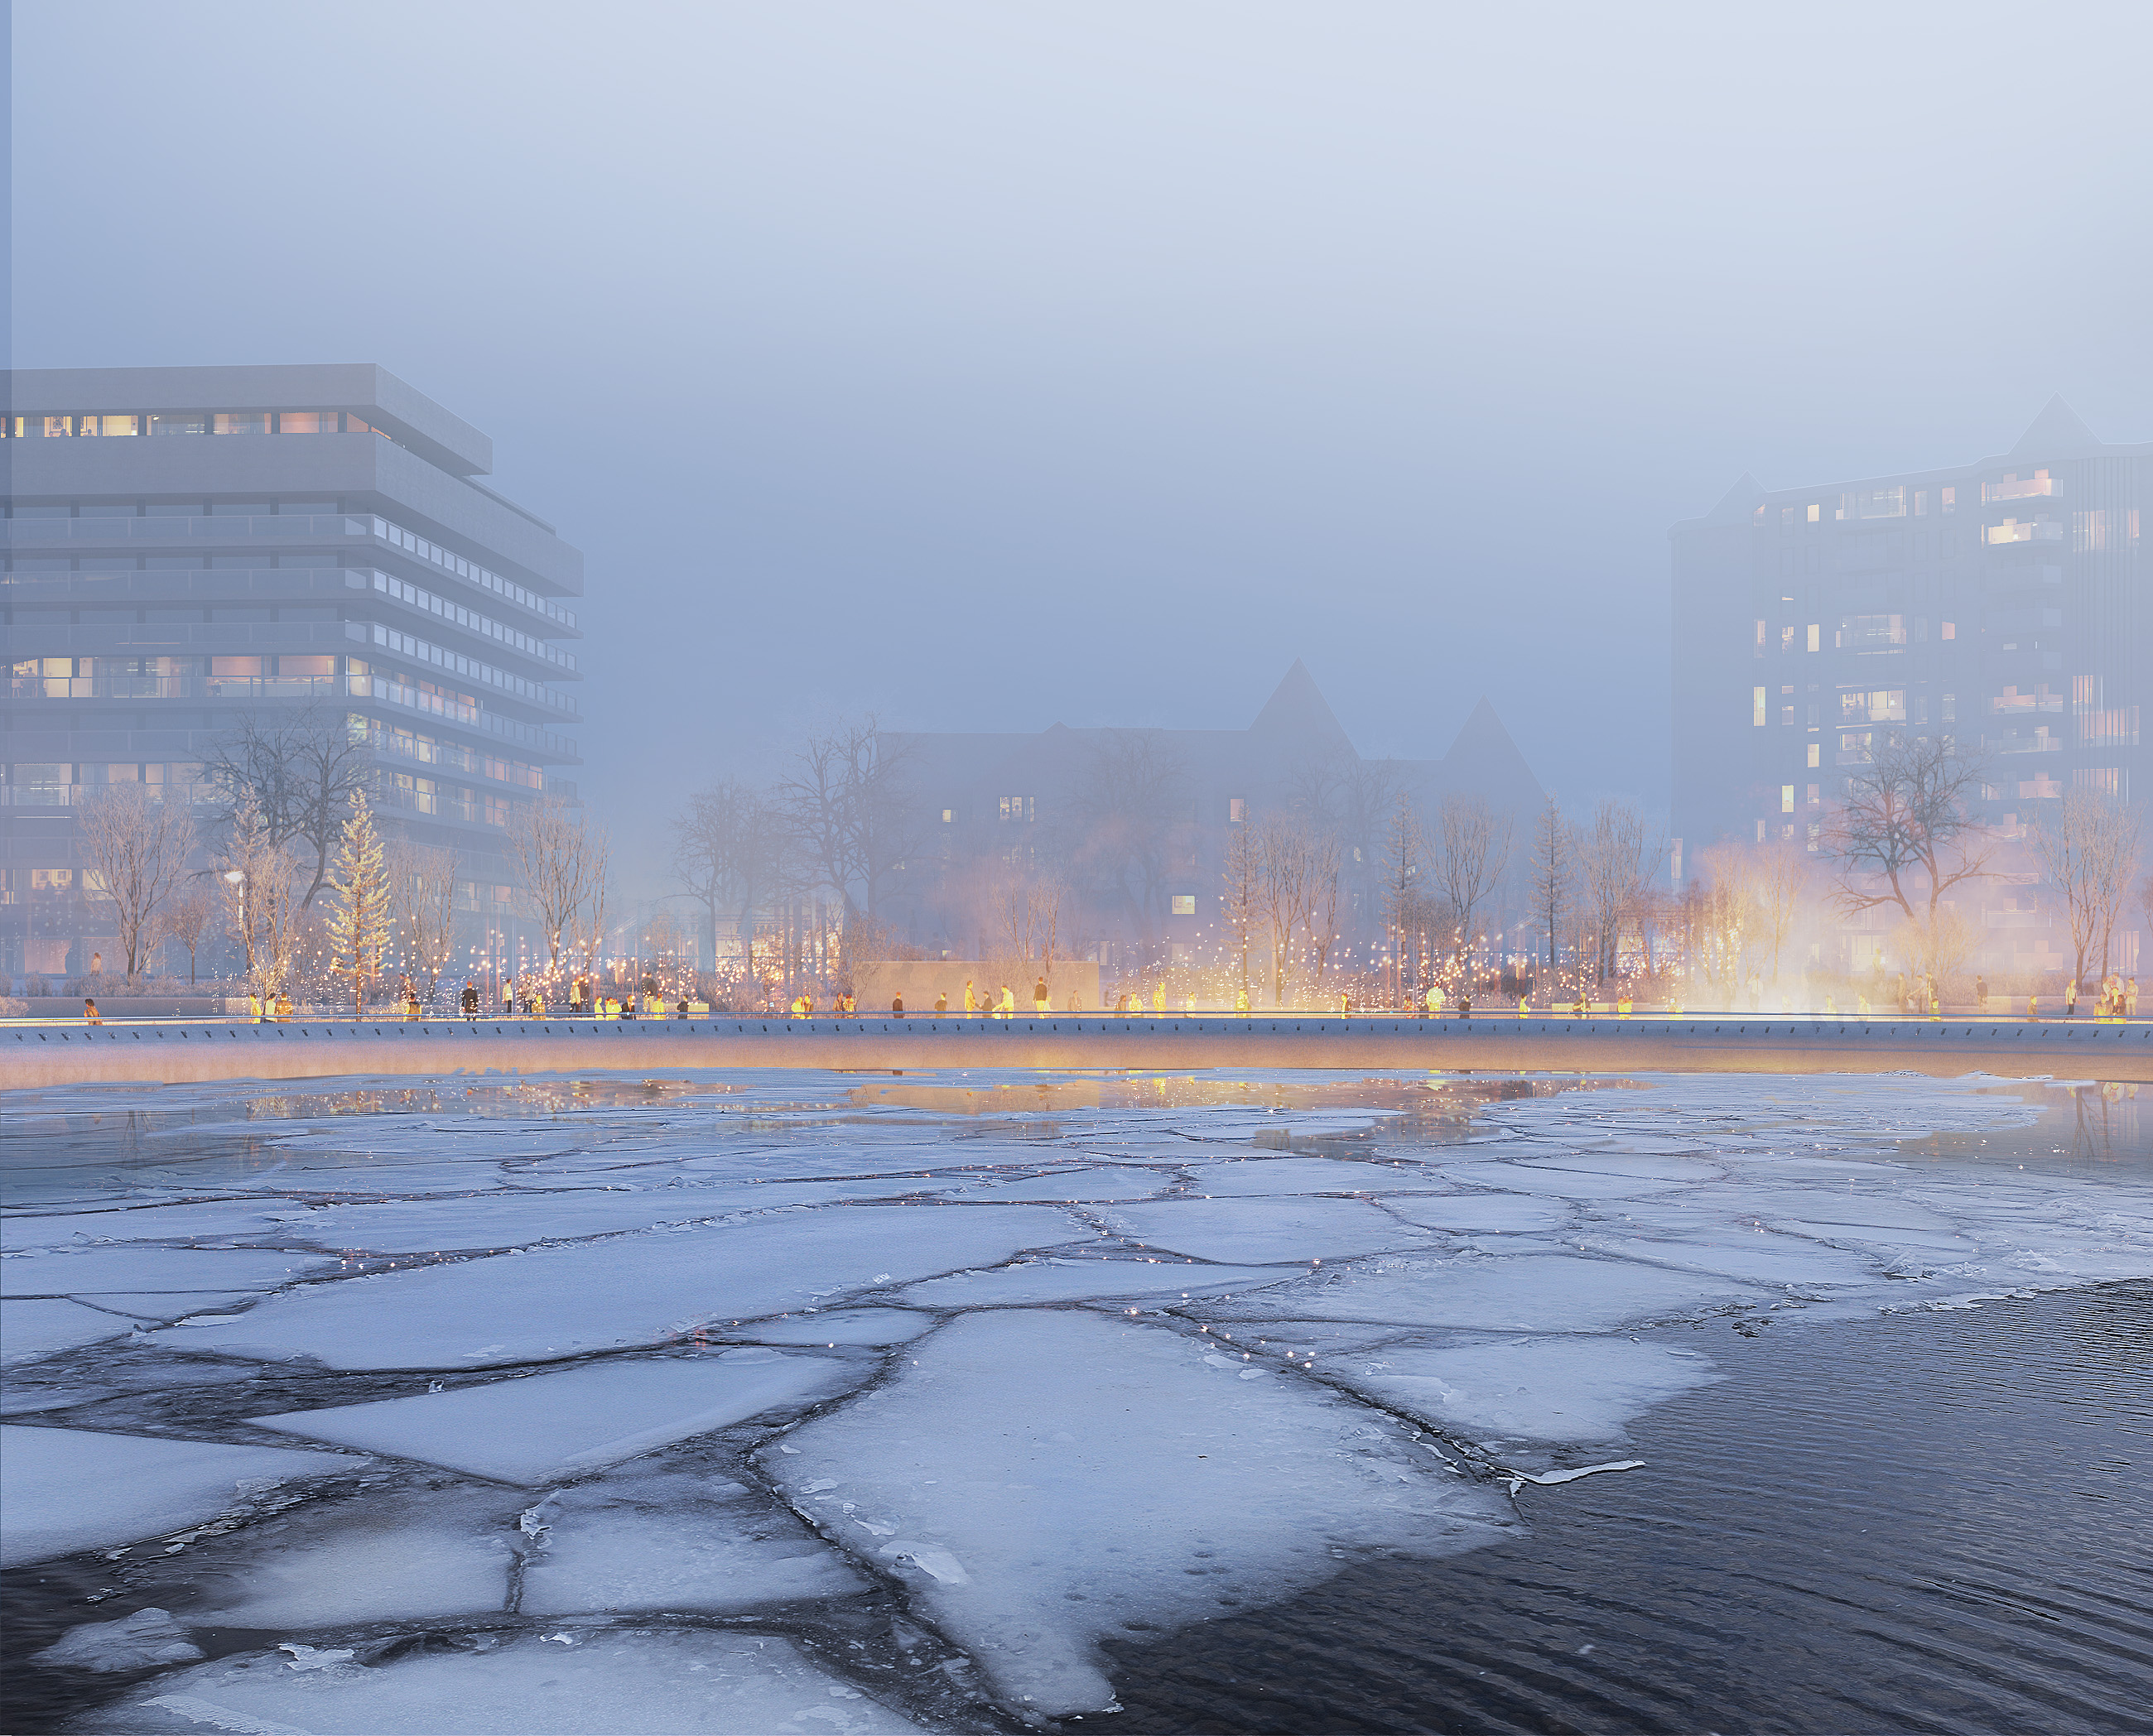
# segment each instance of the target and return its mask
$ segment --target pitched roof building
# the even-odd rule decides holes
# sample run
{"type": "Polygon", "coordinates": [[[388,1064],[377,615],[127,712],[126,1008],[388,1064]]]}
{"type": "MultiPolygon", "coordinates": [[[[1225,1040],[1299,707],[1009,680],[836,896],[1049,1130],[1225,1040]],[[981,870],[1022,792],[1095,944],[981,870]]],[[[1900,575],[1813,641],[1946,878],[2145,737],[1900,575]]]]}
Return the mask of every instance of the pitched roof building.
{"type": "Polygon", "coordinates": [[[1526,815],[1544,799],[1540,784],[1487,699],[1481,699],[1443,758],[1372,759],[1362,757],[1303,663],[1296,660],[1250,725],[1239,729],[1072,728],[1059,723],[1035,733],[899,733],[885,738],[912,804],[902,895],[883,915],[906,940],[928,951],[975,957],[995,951],[996,890],[1016,876],[1051,872],[1072,894],[1061,916],[1064,952],[1097,955],[1112,968],[1194,961],[1218,942],[1225,857],[1234,831],[1274,813],[1295,813],[1339,839],[1343,944],[1367,951],[1380,944],[1376,856],[1401,797],[1428,817],[1449,796],[1478,797],[1498,811],[1526,815]]]}

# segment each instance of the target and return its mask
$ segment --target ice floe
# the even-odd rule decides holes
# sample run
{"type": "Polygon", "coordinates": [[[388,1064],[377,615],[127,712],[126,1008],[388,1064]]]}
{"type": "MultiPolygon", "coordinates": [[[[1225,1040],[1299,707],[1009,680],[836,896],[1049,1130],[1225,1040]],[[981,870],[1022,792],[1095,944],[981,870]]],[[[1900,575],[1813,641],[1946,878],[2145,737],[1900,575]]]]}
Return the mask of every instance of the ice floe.
{"type": "Polygon", "coordinates": [[[253,1418],[258,1425],[335,1444],[427,1462],[513,1484],[535,1485],[595,1470],[776,1408],[797,1408],[856,1384],[868,1371],[858,1364],[754,1347],[703,1356],[670,1356],[619,1360],[390,1400],[253,1418]]]}
{"type": "Polygon", "coordinates": [[[345,1454],[16,1425],[0,1428],[0,1505],[7,1517],[0,1533],[0,1567],[125,1543],[200,1524],[249,1505],[248,1495],[282,1480],[332,1476],[355,1470],[367,1461],[345,1454]]]}
{"type": "Polygon", "coordinates": [[[778,1637],[694,1631],[614,1630],[497,1641],[482,1634],[459,1650],[415,1652],[367,1667],[344,1657],[308,1669],[316,1659],[278,1649],[204,1664],[153,1682],[120,1702],[85,1714],[68,1728],[78,1736],[165,1736],[217,1729],[260,1736],[903,1736],[924,1728],[809,1661],[799,1648],[778,1637]]]}
{"type": "Polygon", "coordinates": [[[1327,1373],[1393,1409],[1479,1440],[1517,1440],[1570,1444],[1623,1443],[1626,1425],[1655,1404],[1721,1378],[1700,1352],[1616,1338],[1591,1336],[1456,1343],[1410,1339],[1326,1359],[1327,1373]]]}
{"type": "Polygon", "coordinates": [[[1066,1215],[1040,1206],[849,1206],[487,1257],[364,1277],[287,1293],[225,1324],[168,1327],[162,1337],[173,1350],[207,1350],[274,1360],[310,1356],[338,1368],[443,1368],[557,1358],[675,1339],[701,1327],[753,1319],[956,1268],[1001,1261],[1027,1247],[1060,1245],[1083,1233],[1066,1215]]]}
{"type": "Polygon", "coordinates": [[[1064,1259],[1036,1260],[986,1271],[957,1273],[908,1287],[901,1297],[910,1306],[947,1309],[1036,1305],[1049,1302],[1142,1297],[1183,1297],[1280,1282],[1292,1273],[1274,1267],[1227,1266],[1184,1260],[1064,1259]]]}
{"type": "Polygon", "coordinates": [[[1453,1476],[1381,1419],[1301,1376],[1247,1381],[1211,1347],[1168,1330],[1068,1313],[1008,1312],[963,1317],[920,1343],[916,1361],[873,1401],[812,1419],[787,1437],[798,1456],[765,1454],[764,1469],[825,1533],[901,1579],[939,1626],[977,1658],[1009,1703],[1050,1716],[1106,1709],[1114,1700],[1097,1642],[1140,1626],[1163,1628],[1290,1594],[1366,1549],[1447,1553],[1490,1540],[1506,1516],[1488,1495],[1453,1476]]]}
{"type": "Polygon", "coordinates": [[[102,1673],[128,1672],[155,1666],[200,1661],[205,1655],[168,1611],[151,1606],[117,1621],[83,1624],[69,1629],[59,1641],[34,1654],[32,1661],[53,1667],[78,1669],[102,1673]]]}
{"type": "Polygon", "coordinates": [[[332,1266],[334,1261],[260,1250],[195,1250],[123,1245],[98,1246],[80,1251],[12,1256],[0,1261],[0,1295],[10,1297],[78,1296],[104,1292],[210,1292],[272,1289],[332,1266]]]}
{"type": "Polygon", "coordinates": [[[530,1614],[721,1613],[863,1591],[868,1584],[831,1546],[806,1529],[794,1514],[735,1480],[680,1470],[642,1472],[630,1466],[624,1473],[555,1491],[527,1513],[522,1528],[532,1541],[524,1568],[520,1608],[530,1614]]]}
{"type": "Polygon", "coordinates": [[[1423,1245],[1429,1240],[1425,1232],[1362,1200],[1293,1195],[1280,1200],[1186,1198],[1099,1210],[1099,1221],[1146,1247],[1158,1247],[1210,1261],[1255,1264],[1331,1260],[1423,1245]]]}
{"type": "Polygon", "coordinates": [[[46,1358],[72,1348],[127,1334],[139,1328],[137,1320],[68,1300],[23,1299],[0,1302],[0,1359],[10,1364],[46,1358]]]}

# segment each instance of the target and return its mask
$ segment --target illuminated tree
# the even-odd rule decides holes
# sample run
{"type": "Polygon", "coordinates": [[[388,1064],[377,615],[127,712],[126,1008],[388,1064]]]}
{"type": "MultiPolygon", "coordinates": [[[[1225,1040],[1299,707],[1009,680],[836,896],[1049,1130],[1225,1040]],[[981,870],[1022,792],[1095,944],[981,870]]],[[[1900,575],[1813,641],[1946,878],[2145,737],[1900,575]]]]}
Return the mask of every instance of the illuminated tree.
{"type": "Polygon", "coordinates": [[[390,904],[395,941],[405,968],[412,974],[422,999],[430,1003],[452,956],[455,935],[454,897],[458,861],[452,850],[400,840],[386,846],[385,856],[391,888],[390,904]]]}
{"type": "Polygon", "coordinates": [[[373,774],[370,746],[364,718],[310,706],[294,714],[268,717],[245,713],[228,734],[216,743],[203,766],[203,779],[220,794],[221,823],[234,826],[243,810],[252,809],[272,844],[285,847],[303,840],[312,853],[311,878],[300,902],[308,907],[328,879],[329,859],[353,796],[369,786],[373,774]]]}
{"type": "Polygon", "coordinates": [[[288,847],[273,837],[258,810],[247,804],[235,815],[218,860],[220,884],[223,886],[227,933],[242,949],[246,975],[254,992],[267,1005],[287,986],[297,942],[300,904],[297,865],[288,847]]]}
{"type": "Polygon", "coordinates": [[[2074,952],[2074,982],[2084,982],[2088,955],[2098,941],[2102,978],[2108,975],[2112,931],[2138,861],[2140,815],[2130,808],[2098,791],[2074,789],[2064,794],[2055,813],[2040,817],[2030,830],[2029,841],[2049,881],[2064,898],[2074,952]]]}
{"type": "Polygon", "coordinates": [[[380,976],[382,954],[388,945],[390,930],[390,882],[383,846],[363,794],[354,790],[350,798],[350,810],[344,825],[337,860],[327,883],[332,896],[328,927],[335,953],[331,970],[350,973],[356,1010],[363,1017],[367,986],[380,976]]]}

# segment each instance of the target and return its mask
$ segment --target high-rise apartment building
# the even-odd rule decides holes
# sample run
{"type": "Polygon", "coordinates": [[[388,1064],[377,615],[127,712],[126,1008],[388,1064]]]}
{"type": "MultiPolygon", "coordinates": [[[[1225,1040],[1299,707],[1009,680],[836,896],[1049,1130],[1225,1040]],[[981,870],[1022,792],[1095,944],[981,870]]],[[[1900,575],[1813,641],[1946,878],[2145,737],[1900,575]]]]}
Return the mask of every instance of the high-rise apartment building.
{"type": "MultiPolygon", "coordinates": [[[[1672,526],[1672,815],[1677,878],[1716,839],[1815,840],[1827,810],[1883,729],[1949,735],[1982,754],[1990,768],[1982,817],[2008,840],[2071,787],[2100,789],[2130,801],[2152,796],[2140,721],[2153,694],[2153,612],[2142,526],[2153,493],[2153,444],[2104,444],[2057,398],[2007,454],[1942,469],[1769,492],[1746,475],[1707,516],[1672,526]]],[[[2024,928],[2023,952],[2038,949],[2028,873],[1982,883],[1968,895],[1991,929],[2024,928]]]]}
{"type": "Polygon", "coordinates": [[[199,800],[201,767],[247,714],[267,723],[307,709],[366,742],[384,830],[456,851],[459,903],[476,935],[506,916],[512,878],[502,850],[511,806],[556,784],[556,769],[576,763],[573,653],[583,557],[542,520],[476,480],[491,470],[491,439],[386,372],[372,365],[22,370],[3,375],[6,572],[0,621],[11,681],[0,715],[0,761],[5,761],[0,970],[79,972],[110,926],[74,845],[74,810],[102,786],[139,779],[171,799],[199,800]]]}

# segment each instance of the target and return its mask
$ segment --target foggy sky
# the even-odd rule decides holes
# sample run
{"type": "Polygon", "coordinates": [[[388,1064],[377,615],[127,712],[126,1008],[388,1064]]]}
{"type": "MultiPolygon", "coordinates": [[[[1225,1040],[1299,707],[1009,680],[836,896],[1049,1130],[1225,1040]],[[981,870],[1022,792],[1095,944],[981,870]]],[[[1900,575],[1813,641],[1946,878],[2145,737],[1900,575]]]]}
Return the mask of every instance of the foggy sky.
{"type": "Polygon", "coordinates": [[[1485,690],[1543,779],[1568,799],[1667,798],[1666,525],[1705,511],[1745,469],[1774,488],[2003,452],[2054,391],[2110,440],[2152,433],[2153,135],[2142,99],[2153,9],[2136,4],[1570,8],[1260,4],[572,6],[371,0],[360,7],[31,0],[13,8],[13,359],[19,367],[376,361],[495,437],[497,486],[586,551],[581,786],[655,882],[659,820],[710,772],[758,772],[822,717],[871,709],[903,729],[1241,726],[1301,655],[1363,752],[1437,756],[1485,690]]]}

